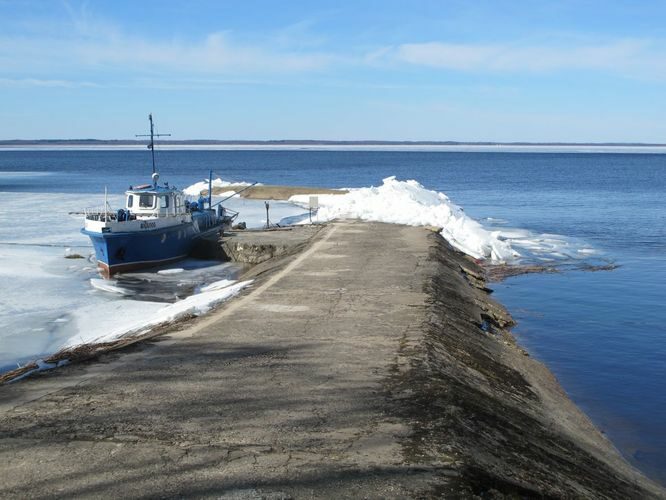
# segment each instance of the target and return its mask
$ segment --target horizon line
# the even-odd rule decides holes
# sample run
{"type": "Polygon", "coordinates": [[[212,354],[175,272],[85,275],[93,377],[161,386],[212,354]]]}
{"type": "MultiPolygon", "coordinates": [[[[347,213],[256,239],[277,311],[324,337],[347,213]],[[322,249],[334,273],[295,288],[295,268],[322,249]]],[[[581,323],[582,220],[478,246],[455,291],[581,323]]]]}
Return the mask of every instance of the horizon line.
{"type": "MultiPolygon", "coordinates": [[[[329,140],[307,139],[280,139],[258,140],[239,139],[231,140],[203,139],[188,139],[184,140],[156,140],[154,144],[169,145],[194,145],[198,146],[213,145],[287,145],[292,146],[303,145],[376,146],[407,146],[411,145],[418,146],[542,146],[625,147],[666,147],[666,143],[634,142],[576,142],[554,141],[455,141],[447,140],[443,141],[429,140],[329,140]]],[[[61,145],[145,145],[146,141],[131,139],[104,139],[78,138],[76,139],[6,139],[0,140],[0,146],[61,145]]]]}

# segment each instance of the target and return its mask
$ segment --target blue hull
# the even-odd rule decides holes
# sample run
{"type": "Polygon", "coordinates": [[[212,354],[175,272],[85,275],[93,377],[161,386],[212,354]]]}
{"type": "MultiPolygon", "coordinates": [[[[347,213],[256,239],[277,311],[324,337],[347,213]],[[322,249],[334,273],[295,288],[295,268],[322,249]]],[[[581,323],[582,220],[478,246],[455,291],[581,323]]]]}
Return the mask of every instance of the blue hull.
{"type": "Polygon", "coordinates": [[[154,230],[135,232],[101,233],[82,230],[80,231],[90,237],[95,251],[99,269],[102,275],[108,278],[114,274],[165,264],[184,258],[191,252],[196,238],[215,230],[220,226],[209,228],[204,233],[196,232],[192,223],[187,223],[154,230]]]}

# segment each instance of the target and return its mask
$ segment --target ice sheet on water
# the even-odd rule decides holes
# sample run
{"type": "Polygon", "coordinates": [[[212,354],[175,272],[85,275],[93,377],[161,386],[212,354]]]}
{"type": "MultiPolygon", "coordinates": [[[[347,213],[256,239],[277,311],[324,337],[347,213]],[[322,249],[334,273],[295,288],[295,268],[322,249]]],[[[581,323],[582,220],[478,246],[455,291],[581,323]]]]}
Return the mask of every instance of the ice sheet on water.
{"type": "Polygon", "coordinates": [[[502,237],[507,238],[511,243],[513,247],[519,249],[521,256],[521,261],[527,263],[537,262],[546,260],[550,262],[554,262],[558,261],[563,262],[572,263],[600,254],[597,250],[590,248],[588,243],[572,238],[564,236],[549,234],[538,234],[524,230],[508,229],[500,231],[502,237]]]}
{"type": "Polygon", "coordinates": [[[7,245],[0,243],[0,287],[3,291],[3,299],[0,303],[0,369],[33,359],[37,356],[52,353],[60,342],[71,333],[71,319],[68,312],[88,304],[95,305],[108,301],[110,294],[92,293],[89,281],[91,270],[84,270],[89,264],[83,259],[64,259],[62,247],[7,245]]]}
{"type": "Polygon", "coordinates": [[[216,305],[238,294],[245,287],[251,284],[250,280],[241,282],[232,282],[226,286],[205,291],[168,305],[155,302],[140,302],[129,300],[123,300],[108,302],[99,307],[84,307],[77,310],[73,313],[77,333],[71,337],[63,344],[62,348],[69,348],[84,344],[106,342],[112,341],[127,335],[141,333],[157,326],[178,320],[189,315],[198,316],[207,312],[216,305]]]}
{"type": "MultiPolygon", "coordinates": [[[[402,144],[382,144],[378,145],[356,144],[251,144],[162,144],[159,149],[188,151],[199,150],[210,150],[277,151],[303,150],[326,151],[431,151],[472,152],[561,153],[623,153],[666,154],[666,147],[656,146],[590,145],[586,146],[576,145],[524,145],[502,144],[491,145],[459,144],[408,145],[402,144]]],[[[142,150],[146,147],[142,145],[40,145],[18,146],[0,146],[0,151],[112,151],[142,150]]]]}
{"type": "Polygon", "coordinates": [[[159,274],[167,275],[174,274],[179,274],[185,271],[184,270],[183,268],[171,268],[169,269],[163,269],[156,272],[159,274]]]}
{"type": "Polygon", "coordinates": [[[23,178],[30,178],[47,176],[53,174],[50,172],[28,171],[10,171],[4,170],[6,171],[0,171],[0,180],[4,180],[8,178],[12,179],[23,178]]]}
{"type": "Polygon", "coordinates": [[[98,278],[91,278],[90,281],[91,285],[96,289],[105,292],[116,294],[123,296],[129,296],[135,294],[131,290],[118,286],[118,282],[114,280],[109,280],[98,278]]]}
{"type": "Polygon", "coordinates": [[[483,221],[491,224],[496,225],[508,224],[508,221],[504,219],[491,217],[487,217],[481,220],[483,220],[483,221]]]}
{"type": "Polygon", "coordinates": [[[72,312],[72,323],[71,336],[59,347],[67,348],[88,343],[110,341],[132,331],[137,331],[147,327],[147,322],[151,319],[164,307],[163,303],[142,302],[131,300],[113,300],[98,304],[81,307],[72,312]]]}
{"type": "MultiPolygon", "coordinates": [[[[0,226],[0,242],[6,243],[56,246],[69,247],[74,249],[91,247],[89,238],[79,232],[83,224],[83,217],[81,213],[85,207],[93,205],[104,206],[104,194],[76,194],[46,193],[32,194],[8,192],[2,194],[0,201],[0,218],[3,222],[0,226]]],[[[110,195],[106,198],[113,209],[124,206],[124,196],[110,195]]]]}
{"type": "Polygon", "coordinates": [[[154,302],[174,302],[197,292],[200,286],[212,281],[223,279],[234,279],[241,268],[233,263],[210,260],[204,260],[189,258],[177,263],[177,268],[172,265],[161,269],[157,268],[115,275],[113,285],[132,292],[132,299],[141,301],[154,302]]]}
{"type": "MultiPolygon", "coordinates": [[[[89,238],[79,233],[84,221],[82,215],[69,215],[69,212],[80,212],[85,205],[103,204],[103,194],[76,194],[42,193],[31,195],[23,193],[4,193],[0,200],[0,276],[0,287],[4,292],[0,307],[0,371],[55,352],[66,339],[83,334],[78,329],[84,322],[75,320],[89,313],[90,327],[94,330],[105,307],[122,304],[120,315],[110,314],[109,321],[130,321],[135,311],[138,316],[149,307],[150,299],[157,299],[160,308],[194,292],[196,287],[209,281],[234,276],[231,264],[218,262],[187,260],[177,263],[182,272],[167,268],[165,273],[147,272],[144,276],[128,275],[136,287],[126,286],[125,276],[113,283],[105,283],[99,278],[95,265],[86,259],[66,259],[67,249],[88,258],[93,252],[89,238]],[[19,213],[21,225],[12,223],[19,213]],[[158,297],[149,296],[156,290],[163,294],[158,297]],[[137,298],[149,299],[138,303],[137,298]],[[28,195],[31,203],[25,203],[28,195]],[[105,293],[98,288],[107,288],[105,293]]],[[[122,196],[107,196],[113,208],[121,206],[124,201],[122,196]]]]}

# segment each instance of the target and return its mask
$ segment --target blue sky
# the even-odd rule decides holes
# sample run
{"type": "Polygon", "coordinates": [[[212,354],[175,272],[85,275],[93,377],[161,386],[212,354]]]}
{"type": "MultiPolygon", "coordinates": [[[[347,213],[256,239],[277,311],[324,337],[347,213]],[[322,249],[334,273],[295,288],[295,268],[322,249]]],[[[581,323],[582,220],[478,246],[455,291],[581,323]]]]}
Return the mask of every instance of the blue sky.
{"type": "Polygon", "coordinates": [[[263,1],[74,1],[0,0],[0,138],[130,138],[146,129],[146,114],[152,111],[161,130],[171,132],[176,139],[282,139],[520,141],[666,142],[666,1],[622,1],[482,1],[263,1]]]}

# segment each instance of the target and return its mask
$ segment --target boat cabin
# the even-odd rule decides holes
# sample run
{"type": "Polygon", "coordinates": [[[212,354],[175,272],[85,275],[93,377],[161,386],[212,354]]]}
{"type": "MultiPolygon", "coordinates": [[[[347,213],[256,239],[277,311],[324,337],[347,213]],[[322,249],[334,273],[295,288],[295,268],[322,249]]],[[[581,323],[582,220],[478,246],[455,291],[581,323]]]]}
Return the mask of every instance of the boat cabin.
{"type": "Polygon", "coordinates": [[[186,201],[181,192],[171,188],[161,187],[150,186],[139,186],[126,191],[126,210],[138,218],[175,216],[187,213],[186,201]]]}

